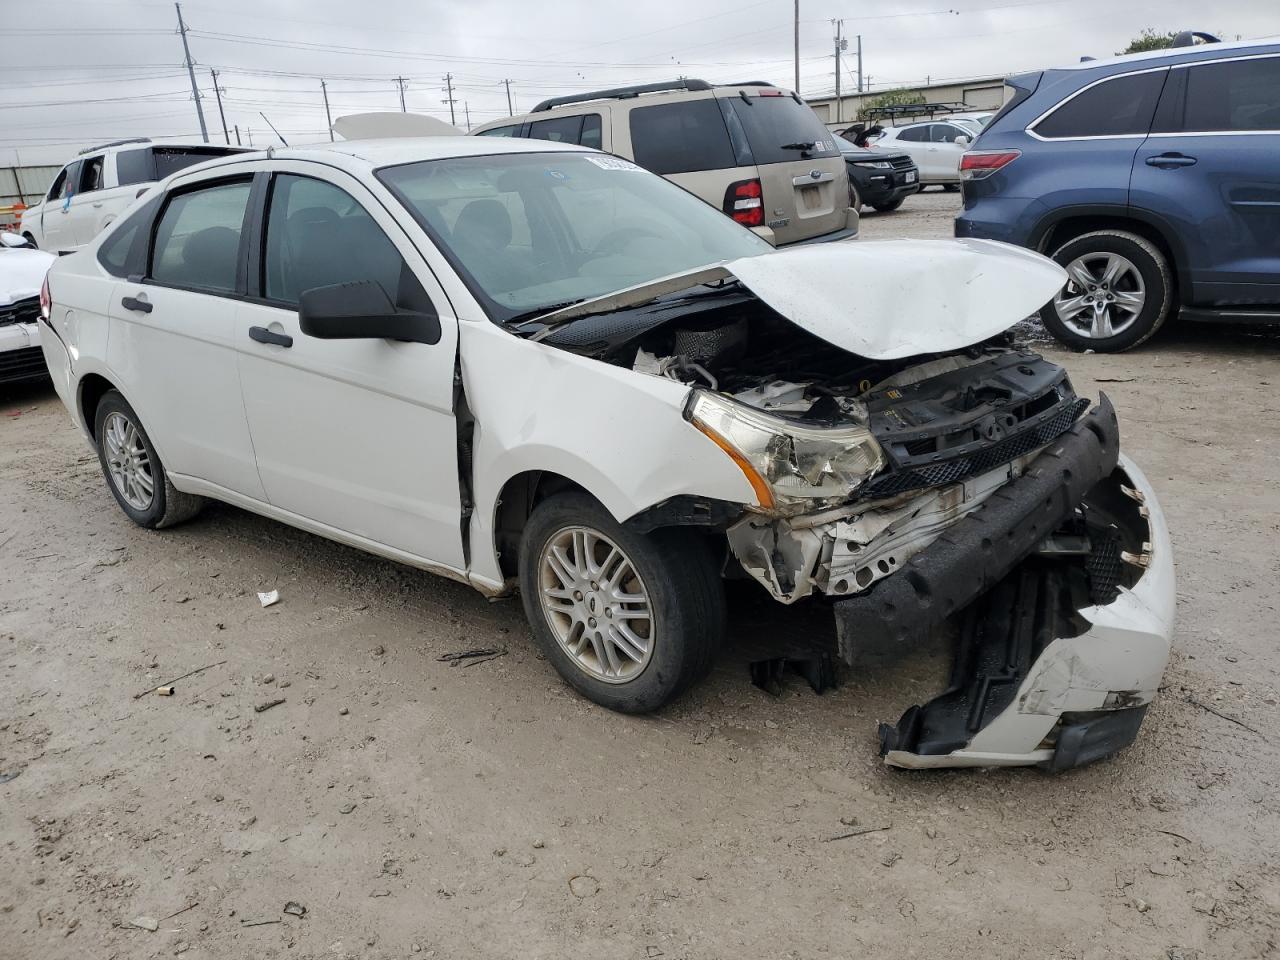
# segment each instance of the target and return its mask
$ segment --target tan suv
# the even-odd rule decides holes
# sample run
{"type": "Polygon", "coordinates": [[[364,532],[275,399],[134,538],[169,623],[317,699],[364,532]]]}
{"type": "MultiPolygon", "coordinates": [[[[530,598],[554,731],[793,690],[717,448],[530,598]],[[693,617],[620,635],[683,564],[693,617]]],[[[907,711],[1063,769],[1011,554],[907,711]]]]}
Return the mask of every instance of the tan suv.
{"type": "Polygon", "coordinates": [[[551,98],[538,104],[530,114],[490,123],[473,131],[473,135],[533,138],[580,144],[622,156],[676,183],[777,245],[848,238],[857,235],[858,213],[850,207],[846,168],[830,132],[796,94],[761,82],[713,87],[703,80],[686,79],[551,98]]]}

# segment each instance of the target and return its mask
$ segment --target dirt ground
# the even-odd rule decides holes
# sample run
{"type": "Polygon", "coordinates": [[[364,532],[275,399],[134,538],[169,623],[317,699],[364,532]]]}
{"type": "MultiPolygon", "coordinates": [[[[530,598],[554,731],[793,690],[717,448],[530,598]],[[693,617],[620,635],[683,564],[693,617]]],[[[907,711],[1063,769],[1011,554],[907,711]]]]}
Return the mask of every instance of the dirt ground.
{"type": "MultiPolygon", "coordinates": [[[[215,503],[193,522],[158,534],[133,527],[110,498],[95,459],[48,386],[0,391],[0,958],[554,958],[1239,958],[1275,956],[1280,935],[1280,666],[1276,627],[1280,562],[1280,332],[1174,327],[1142,351],[1113,357],[1046,352],[1069,367],[1082,394],[1105,389],[1119,408],[1125,447],[1152,478],[1168,516],[1178,557],[1180,622],[1165,687],[1134,746],[1113,759],[1058,777],[1033,771],[905,773],[881,766],[874,726],[939,690],[947,659],[931,648],[849,674],[840,689],[819,697],[796,679],[777,700],[750,686],[741,644],[762,628],[751,616],[735,616],[729,648],[709,681],[660,716],[613,716],[576,697],[533,651],[518,607],[215,503]],[[472,647],[506,647],[507,655],[464,668],[439,657],[472,647]],[[210,663],[168,697],[134,695],[210,663]],[[256,591],[279,589],[280,603],[262,609],[256,591]],[[154,933],[130,924],[146,916],[159,923],[154,933]],[[303,918],[282,911],[290,900],[306,907],[303,918]]],[[[863,237],[948,235],[958,197],[930,191],[894,214],[865,216],[863,237]]]]}

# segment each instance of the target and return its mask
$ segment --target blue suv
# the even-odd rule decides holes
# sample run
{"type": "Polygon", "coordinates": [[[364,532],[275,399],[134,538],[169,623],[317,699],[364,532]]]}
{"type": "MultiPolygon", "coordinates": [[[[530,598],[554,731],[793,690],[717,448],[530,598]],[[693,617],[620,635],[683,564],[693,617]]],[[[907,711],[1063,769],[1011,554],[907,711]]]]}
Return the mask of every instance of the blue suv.
{"type": "Polygon", "coordinates": [[[1053,257],[1067,272],[1070,280],[1041,313],[1044,324],[1058,339],[1075,348],[1112,352],[1132,348],[1152,336],[1175,310],[1191,319],[1280,321],[1280,43],[1275,42],[1205,43],[1097,61],[1010,78],[1015,94],[962,159],[964,211],[955,222],[955,236],[995,239],[1029,247],[1053,257]]]}

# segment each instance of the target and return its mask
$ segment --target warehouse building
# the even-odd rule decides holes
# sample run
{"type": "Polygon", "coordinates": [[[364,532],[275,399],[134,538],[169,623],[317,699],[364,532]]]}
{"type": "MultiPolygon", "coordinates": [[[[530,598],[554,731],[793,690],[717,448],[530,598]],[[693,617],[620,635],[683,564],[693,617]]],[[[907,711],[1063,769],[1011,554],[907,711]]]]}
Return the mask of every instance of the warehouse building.
{"type": "MultiPolygon", "coordinates": [[[[1000,109],[1012,94],[1012,89],[1005,84],[1003,76],[975,78],[956,82],[936,83],[897,89],[920,95],[925,103],[963,103],[972,111],[1000,109]]],[[[843,94],[837,103],[835,96],[810,98],[806,100],[824,123],[833,124],[858,120],[863,107],[874,103],[888,91],[884,88],[873,91],[843,94]]]]}

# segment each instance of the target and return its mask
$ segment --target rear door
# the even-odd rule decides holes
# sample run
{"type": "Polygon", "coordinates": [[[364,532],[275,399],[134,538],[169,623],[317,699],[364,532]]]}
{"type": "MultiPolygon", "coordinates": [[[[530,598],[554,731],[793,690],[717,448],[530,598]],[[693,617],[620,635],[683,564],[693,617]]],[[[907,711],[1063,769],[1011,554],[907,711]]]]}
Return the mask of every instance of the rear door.
{"type": "Polygon", "coordinates": [[[947,123],[934,123],[929,126],[929,142],[927,149],[932,178],[940,182],[958,182],[960,158],[967,148],[967,144],[959,144],[955,142],[958,137],[966,137],[972,142],[973,136],[971,131],[955,124],[947,123]]]}
{"type": "Polygon", "coordinates": [[[1280,55],[1272,54],[1210,62],[1188,63],[1172,67],[1149,137],[1138,151],[1132,177],[1131,204],[1155,212],[1170,225],[1183,244],[1193,303],[1243,307],[1280,304],[1280,55]]]}
{"type": "Polygon", "coordinates": [[[737,96],[722,98],[732,137],[735,124],[740,127],[762,185],[766,225],[772,229],[778,246],[842,230],[847,224],[848,184],[846,167],[829,130],[806,104],[779,90],[768,88],[743,88],[737,96]]]}

